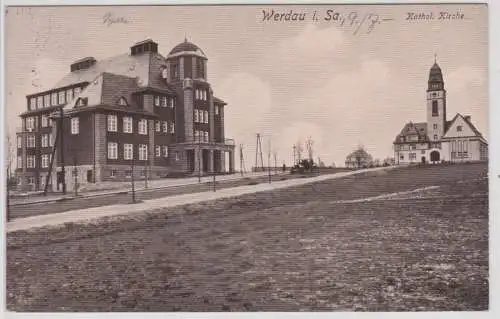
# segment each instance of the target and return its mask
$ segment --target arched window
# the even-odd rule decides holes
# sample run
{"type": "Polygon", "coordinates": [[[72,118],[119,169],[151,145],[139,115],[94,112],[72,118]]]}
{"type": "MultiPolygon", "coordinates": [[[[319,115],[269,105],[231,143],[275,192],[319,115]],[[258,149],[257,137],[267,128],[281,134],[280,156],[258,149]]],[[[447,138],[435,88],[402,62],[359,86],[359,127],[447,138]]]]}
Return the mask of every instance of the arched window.
{"type": "Polygon", "coordinates": [[[438,106],[438,102],[437,100],[433,100],[432,103],[432,116],[439,116],[438,106]]]}

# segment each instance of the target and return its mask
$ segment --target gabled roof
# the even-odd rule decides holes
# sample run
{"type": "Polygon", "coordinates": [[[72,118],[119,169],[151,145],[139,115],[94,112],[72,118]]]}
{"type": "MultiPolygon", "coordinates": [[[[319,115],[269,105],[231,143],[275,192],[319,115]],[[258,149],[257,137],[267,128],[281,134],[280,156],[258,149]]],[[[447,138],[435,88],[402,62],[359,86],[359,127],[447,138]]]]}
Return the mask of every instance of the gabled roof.
{"type": "Polygon", "coordinates": [[[472,123],[470,119],[470,117],[466,117],[462,115],[459,113],[457,113],[451,121],[447,122],[447,127],[444,135],[446,135],[453,124],[459,117],[466,123],[467,123],[476,136],[481,137],[483,137],[481,133],[479,131],[472,123]]]}

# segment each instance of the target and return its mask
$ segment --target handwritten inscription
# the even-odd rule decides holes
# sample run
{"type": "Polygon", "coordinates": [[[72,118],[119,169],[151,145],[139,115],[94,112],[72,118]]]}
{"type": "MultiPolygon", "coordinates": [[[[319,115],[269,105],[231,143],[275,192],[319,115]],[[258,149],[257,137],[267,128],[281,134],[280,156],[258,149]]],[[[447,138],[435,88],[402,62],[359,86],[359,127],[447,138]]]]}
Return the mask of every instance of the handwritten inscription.
{"type": "Polygon", "coordinates": [[[358,34],[363,33],[367,34],[372,32],[377,26],[385,22],[395,20],[387,17],[382,17],[375,13],[370,12],[362,14],[355,12],[346,13],[330,9],[320,12],[316,11],[308,12],[289,10],[285,12],[279,12],[272,9],[270,10],[263,10],[262,21],[267,22],[295,22],[306,21],[319,22],[321,21],[335,24],[340,27],[351,29],[353,34],[358,34]]]}
{"type": "Polygon", "coordinates": [[[118,16],[114,16],[112,13],[108,12],[103,17],[103,24],[104,24],[108,27],[115,24],[127,24],[130,22],[124,17],[118,16]]]}
{"type": "Polygon", "coordinates": [[[461,20],[465,19],[465,14],[459,11],[454,12],[444,11],[438,12],[408,12],[405,20],[410,21],[421,21],[442,20],[461,20]]]}

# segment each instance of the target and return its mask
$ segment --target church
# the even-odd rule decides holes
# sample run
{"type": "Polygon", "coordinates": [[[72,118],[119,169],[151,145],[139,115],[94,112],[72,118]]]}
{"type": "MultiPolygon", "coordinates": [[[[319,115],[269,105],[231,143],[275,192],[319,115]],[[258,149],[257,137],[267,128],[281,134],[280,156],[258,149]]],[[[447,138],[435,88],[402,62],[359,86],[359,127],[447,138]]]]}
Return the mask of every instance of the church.
{"type": "Polygon", "coordinates": [[[428,121],[416,123],[410,122],[406,124],[393,142],[394,148],[395,164],[425,163],[458,162],[487,161],[488,157],[488,142],[472,123],[470,116],[457,113],[451,120],[447,120],[446,107],[446,93],[442,71],[436,61],[430,70],[428,82],[426,112],[428,121]]]}

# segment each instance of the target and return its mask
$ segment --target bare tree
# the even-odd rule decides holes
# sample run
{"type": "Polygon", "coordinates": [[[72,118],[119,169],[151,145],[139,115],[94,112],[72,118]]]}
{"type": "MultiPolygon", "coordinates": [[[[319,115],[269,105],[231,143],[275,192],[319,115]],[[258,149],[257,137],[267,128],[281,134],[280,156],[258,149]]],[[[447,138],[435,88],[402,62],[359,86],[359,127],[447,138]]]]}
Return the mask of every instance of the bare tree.
{"type": "Polygon", "coordinates": [[[314,142],[311,137],[308,137],[307,141],[306,139],[306,148],[308,153],[309,159],[312,163],[313,157],[313,146],[314,142]]]}
{"type": "Polygon", "coordinates": [[[295,151],[297,155],[297,162],[301,163],[300,162],[302,158],[302,154],[303,150],[302,143],[300,141],[296,141],[298,142],[295,145],[295,151]]]}
{"type": "MultiPolygon", "coordinates": [[[[6,143],[5,148],[6,152],[5,157],[6,155],[5,161],[6,176],[9,182],[10,182],[13,177],[14,177],[13,170],[13,163],[16,156],[16,144],[13,140],[12,136],[9,134],[7,134],[6,139],[6,143]]],[[[8,187],[11,184],[9,183],[8,187]]]]}

